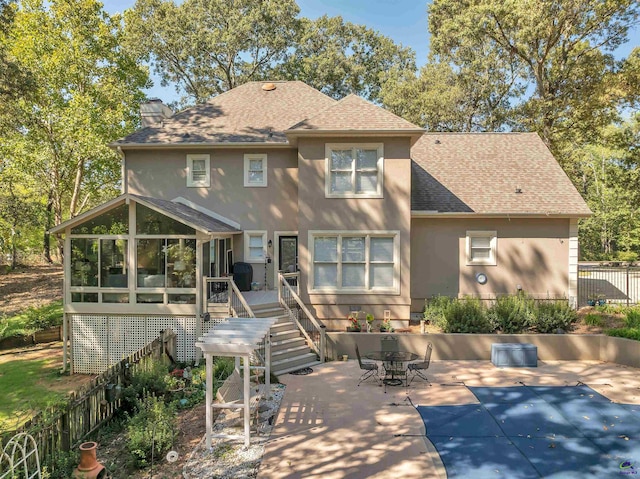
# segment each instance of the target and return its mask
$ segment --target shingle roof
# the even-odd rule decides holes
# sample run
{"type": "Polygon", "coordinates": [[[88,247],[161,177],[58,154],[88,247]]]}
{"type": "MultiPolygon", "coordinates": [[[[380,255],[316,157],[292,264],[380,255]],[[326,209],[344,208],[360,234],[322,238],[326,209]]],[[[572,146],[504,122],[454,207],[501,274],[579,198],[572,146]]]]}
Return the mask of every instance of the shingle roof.
{"type": "Polygon", "coordinates": [[[423,131],[423,129],[399,117],[394,114],[363,99],[354,94],[350,94],[331,106],[291,127],[289,131],[301,130],[334,131],[378,131],[401,130],[413,130],[417,132],[423,131]]]}
{"type": "Polygon", "coordinates": [[[544,214],[587,215],[591,213],[583,199],[539,136],[533,133],[426,133],[412,148],[412,210],[445,212],[493,214],[544,214]],[[515,193],[519,187],[522,193],[515,193]]]}
{"type": "Polygon", "coordinates": [[[332,105],[337,101],[298,80],[285,82],[271,82],[277,87],[269,92],[262,89],[265,82],[250,82],[237,87],[211,99],[205,103],[185,110],[164,121],[161,126],[143,128],[113,143],[113,145],[142,144],[189,144],[229,142],[236,143],[249,142],[284,143],[288,142],[282,131],[332,105]]]}
{"type": "Polygon", "coordinates": [[[130,194],[131,197],[147,204],[152,205],[165,212],[193,226],[202,231],[209,233],[239,233],[239,230],[225,223],[195,209],[183,204],[167,200],[130,194]]]}

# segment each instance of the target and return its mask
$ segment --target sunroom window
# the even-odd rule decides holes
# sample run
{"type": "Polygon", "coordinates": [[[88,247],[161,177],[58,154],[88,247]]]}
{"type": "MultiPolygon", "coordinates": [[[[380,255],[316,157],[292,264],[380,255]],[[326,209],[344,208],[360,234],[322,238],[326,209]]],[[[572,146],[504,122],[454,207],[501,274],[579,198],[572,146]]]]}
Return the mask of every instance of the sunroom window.
{"type": "Polygon", "coordinates": [[[72,303],[127,303],[131,301],[147,304],[196,304],[196,242],[194,229],[174,219],[136,202],[135,207],[136,229],[135,236],[129,230],[129,205],[121,205],[72,229],[70,240],[70,290],[72,303]],[[130,255],[135,255],[134,264],[128,264],[130,255]],[[130,270],[133,277],[130,281],[130,270]]]}

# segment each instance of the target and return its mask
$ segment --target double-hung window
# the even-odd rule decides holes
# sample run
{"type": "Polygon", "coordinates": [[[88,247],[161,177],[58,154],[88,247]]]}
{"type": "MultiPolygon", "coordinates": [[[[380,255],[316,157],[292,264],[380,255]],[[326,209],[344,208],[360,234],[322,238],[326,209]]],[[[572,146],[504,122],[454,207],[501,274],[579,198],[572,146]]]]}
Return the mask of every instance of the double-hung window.
{"type": "Polygon", "coordinates": [[[383,144],[326,144],[326,160],[325,191],[326,197],[361,197],[382,198],[383,186],[383,144]]]}
{"type": "Polygon", "coordinates": [[[244,154],[244,187],[267,187],[267,154],[244,154]]]}
{"type": "Polygon", "coordinates": [[[252,263],[262,263],[265,259],[267,231],[245,231],[244,236],[244,250],[245,262],[252,263]]]}
{"type": "Polygon", "coordinates": [[[312,285],[311,290],[349,293],[354,292],[372,292],[397,293],[399,289],[399,232],[358,232],[350,233],[310,232],[310,244],[312,248],[312,285]]]}
{"type": "Polygon", "coordinates": [[[497,231],[466,231],[466,247],[467,265],[496,265],[497,231]]]}
{"type": "Polygon", "coordinates": [[[191,154],[187,156],[187,187],[210,187],[210,155],[206,154],[191,154]]]}

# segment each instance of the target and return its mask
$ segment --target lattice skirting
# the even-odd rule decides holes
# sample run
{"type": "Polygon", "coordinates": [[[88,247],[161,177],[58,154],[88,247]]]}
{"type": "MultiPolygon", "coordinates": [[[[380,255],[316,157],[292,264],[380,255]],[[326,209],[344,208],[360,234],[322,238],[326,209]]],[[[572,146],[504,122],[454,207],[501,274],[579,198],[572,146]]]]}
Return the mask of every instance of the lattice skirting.
{"type": "MultiPolygon", "coordinates": [[[[161,330],[171,329],[177,334],[177,361],[195,361],[196,321],[196,316],[140,315],[99,315],[75,314],[70,316],[71,331],[72,333],[73,371],[77,373],[98,374],[155,339],[161,330]]],[[[205,332],[211,327],[213,322],[209,322],[204,325],[205,332]]]]}

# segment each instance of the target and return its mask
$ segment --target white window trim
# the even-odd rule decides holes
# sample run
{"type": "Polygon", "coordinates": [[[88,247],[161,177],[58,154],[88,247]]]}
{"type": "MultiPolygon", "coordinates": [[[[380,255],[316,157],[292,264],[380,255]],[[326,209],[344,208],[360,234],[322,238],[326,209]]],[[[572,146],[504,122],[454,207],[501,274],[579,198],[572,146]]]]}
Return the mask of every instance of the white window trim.
{"type": "Polygon", "coordinates": [[[187,154],[187,165],[186,169],[187,179],[187,187],[210,187],[211,174],[210,165],[210,154],[187,154]],[[194,181],[192,176],[193,168],[193,160],[205,160],[205,169],[206,175],[204,180],[194,181]]]}
{"type": "MultiPolygon", "coordinates": [[[[384,160],[384,152],[383,143],[329,143],[325,145],[325,198],[383,198],[384,160]],[[378,172],[377,191],[369,193],[356,193],[355,191],[347,193],[331,193],[331,169],[330,165],[331,151],[333,150],[356,149],[354,148],[371,149],[377,149],[378,153],[378,159],[377,166],[378,172]]],[[[353,162],[352,171],[352,178],[355,189],[355,162],[353,162]]]]}
{"type": "Polygon", "coordinates": [[[497,266],[497,231],[466,231],[466,265],[478,265],[497,266]],[[490,237],[490,257],[485,259],[472,259],[471,248],[471,237],[490,237]]]}
{"type": "Polygon", "coordinates": [[[267,230],[248,230],[244,232],[244,262],[256,264],[264,264],[267,246],[267,230]],[[262,244],[263,248],[262,253],[262,257],[259,259],[254,258],[250,258],[250,248],[249,250],[250,238],[250,237],[254,236],[262,236],[262,244]]]}
{"type": "Polygon", "coordinates": [[[267,154],[244,154],[244,187],[267,187],[267,154]],[[249,176],[249,169],[251,160],[262,160],[263,181],[259,183],[251,182],[249,176]]]}
{"type": "Polygon", "coordinates": [[[328,293],[335,294],[400,294],[400,231],[396,230],[369,230],[355,231],[343,230],[339,231],[331,230],[309,230],[308,235],[309,263],[309,273],[308,277],[309,293],[320,294],[328,293]],[[314,283],[315,279],[315,268],[314,264],[315,250],[314,237],[337,237],[338,245],[338,270],[337,285],[342,284],[341,267],[341,249],[342,237],[350,237],[365,236],[365,285],[369,285],[369,267],[371,263],[369,259],[370,249],[370,237],[393,237],[394,241],[394,252],[393,263],[394,267],[393,280],[393,286],[389,288],[382,288],[370,289],[364,288],[326,287],[316,288],[314,283]]]}

